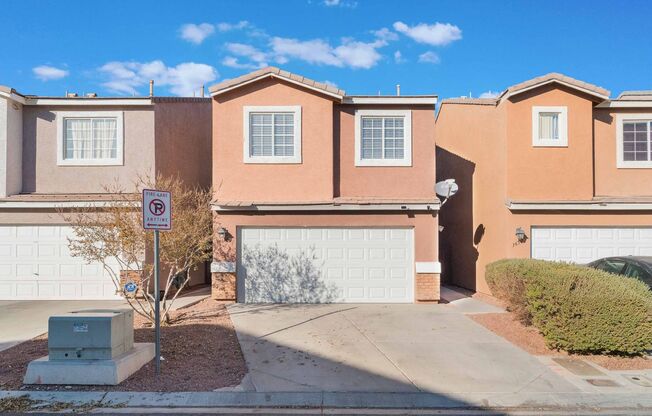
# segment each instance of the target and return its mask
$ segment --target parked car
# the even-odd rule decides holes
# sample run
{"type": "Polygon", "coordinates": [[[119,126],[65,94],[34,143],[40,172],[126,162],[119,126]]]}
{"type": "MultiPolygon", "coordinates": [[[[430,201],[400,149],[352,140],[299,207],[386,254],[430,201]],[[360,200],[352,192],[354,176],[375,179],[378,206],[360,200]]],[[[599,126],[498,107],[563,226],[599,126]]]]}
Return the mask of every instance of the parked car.
{"type": "Polygon", "coordinates": [[[610,257],[597,260],[588,264],[587,266],[612,273],[626,276],[636,278],[643,281],[652,289],[652,257],[634,256],[627,256],[623,257],[610,257]]]}

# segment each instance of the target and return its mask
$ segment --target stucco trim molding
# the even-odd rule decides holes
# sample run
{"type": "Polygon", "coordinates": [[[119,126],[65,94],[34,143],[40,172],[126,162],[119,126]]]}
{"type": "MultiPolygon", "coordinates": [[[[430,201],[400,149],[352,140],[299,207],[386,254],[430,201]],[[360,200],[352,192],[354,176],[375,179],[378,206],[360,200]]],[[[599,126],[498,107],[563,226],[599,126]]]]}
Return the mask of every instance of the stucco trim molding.
{"type": "Polygon", "coordinates": [[[526,202],[508,202],[506,205],[510,211],[648,211],[652,210],[652,202],[638,203],[614,202],[526,202]]]}
{"type": "Polygon", "coordinates": [[[434,202],[430,204],[419,203],[421,204],[348,204],[344,205],[326,204],[296,204],[278,205],[256,204],[236,206],[213,204],[211,210],[220,212],[265,211],[438,211],[440,207],[440,203],[434,202]]]}
{"type": "MultiPolygon", "coordinates": [[[[130,206],[134,203],[130,203],[119,201],[67,201],[63,202],[41,201],[0,201],[0,210],[5,209],[45,209],[68,208],[104,208],[114,206],[130,206]]],[[[138,201],[138,206],[141,206],[138,201]]]]}
{"type": "Polygon", "coordinates": [[[417,274],[433,274],[431,273],[440,274],[441,272],[441,263],[434,261],[432,262],[415,262],[415,269],[417,274]]]}
{"type": "Polygon", "coordinates": [[[222,262],[212,261],[210,269],[211,273],[235,273],[236,269],[236,263],[234,262],[222,262]]]}

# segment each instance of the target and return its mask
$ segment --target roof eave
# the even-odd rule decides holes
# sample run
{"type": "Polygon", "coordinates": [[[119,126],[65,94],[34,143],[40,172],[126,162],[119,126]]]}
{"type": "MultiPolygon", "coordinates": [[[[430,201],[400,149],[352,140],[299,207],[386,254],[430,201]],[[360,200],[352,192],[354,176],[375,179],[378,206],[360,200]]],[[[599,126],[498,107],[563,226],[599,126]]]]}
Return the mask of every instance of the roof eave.
{"type": "Polygon", "coordinates": [[[518,89],[513,91],[507,90],[500,98],[501,102],[512,97],[523,93],[549,84],[556,83],[578,91],[580,91],[586,94],[597,98],[601,101],[608,100],[609,98],[609,94],[604,94],[566,82],[562,80],[556,79],[551,79],[542,82],[518,89]]]}
{"type": "Polygon", "coordinates": [[[209,87],[210,97],[214,97],[239,88],[259,81],[266,78],[277,78],[282,80],[317,92],[337,99],[338,100],[342,100],[345,95],[318,88],[310,85],[282,75],[271,72],[262,74],[261,75],[221,89],[216,86],[209,87]]]}

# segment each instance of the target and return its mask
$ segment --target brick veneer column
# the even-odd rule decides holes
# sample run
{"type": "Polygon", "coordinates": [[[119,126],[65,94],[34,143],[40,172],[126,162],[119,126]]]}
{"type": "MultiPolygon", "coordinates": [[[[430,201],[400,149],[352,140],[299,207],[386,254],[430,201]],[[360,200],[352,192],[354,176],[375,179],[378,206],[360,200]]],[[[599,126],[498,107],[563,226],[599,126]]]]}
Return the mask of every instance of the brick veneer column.
{"type": "Polygon", "coordinates": [[[236,301],[236,273],[212,273],[212,286],[211,297],[216,300],[234,302],[236,301]]]}
{"type": "Polygon", "coordinates": [[[428,273],[420,273],[416,275],[416,300],[418,303],[435,302],[439,302],[440,298],[440,275],[435,273],[432,274],[428,273]]]}

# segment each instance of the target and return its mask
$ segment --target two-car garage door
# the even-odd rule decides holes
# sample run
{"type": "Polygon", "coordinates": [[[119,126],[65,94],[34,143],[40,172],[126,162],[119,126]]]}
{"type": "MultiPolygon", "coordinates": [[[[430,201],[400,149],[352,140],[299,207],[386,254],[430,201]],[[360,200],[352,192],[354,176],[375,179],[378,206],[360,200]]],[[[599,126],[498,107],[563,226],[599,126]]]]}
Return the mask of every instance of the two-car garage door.
{"type": "Polygon", "coordinates": [[[641,256],[652,256],[652,227],[533,227],[531,234],[531,250],[532,258],[547,260],[564,261],[585,264],[597,259],[605,257],[634,255],[641,256]]]}
{"type": "Polygon", "coordinates": [[[413,230],[409,228],[258,228],[245,227],[238,230],[238,263],[237,267],[239,302],[287,302],[292,303],[347,302],[412,303],[414,296],[414,241],[413,230]]]}
{"type": "Polygon", "coordinates": [[[70,256],[67,238],[74,234],[69,226],[43,225],[26,225],[14,226],[0,225],[0,300],[112,299],[118,299],[114,285],[110,277],[100,264],[86,264],[83,259],[70,256]]]}

